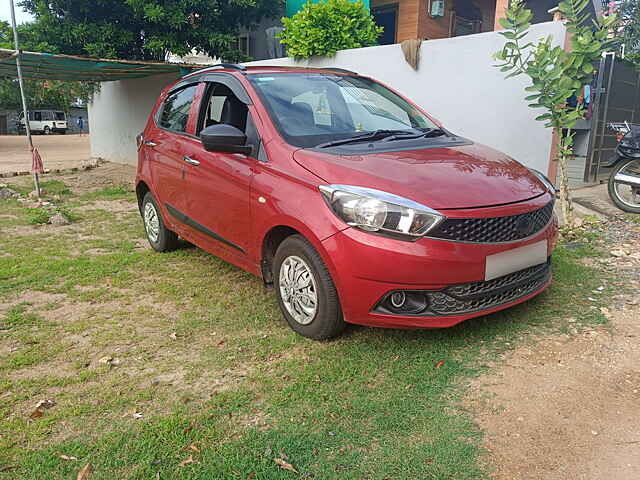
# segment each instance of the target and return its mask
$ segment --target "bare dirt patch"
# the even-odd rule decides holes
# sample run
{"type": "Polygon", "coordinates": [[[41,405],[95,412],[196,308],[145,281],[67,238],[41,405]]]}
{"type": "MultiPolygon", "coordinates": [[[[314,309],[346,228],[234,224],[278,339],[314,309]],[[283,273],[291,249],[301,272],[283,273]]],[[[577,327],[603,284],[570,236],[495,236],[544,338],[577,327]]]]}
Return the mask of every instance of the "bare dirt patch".
{"type": "Polygon", "coordinates": [[[106,187],[112,187],[115,185],[123,185],[129,187],[133,190],[136,172],[136,167],[132,165],[125,165],[107,162],[99,164],[101,165],[94,169],[78,173],[60,175],[58,178],[68,185],[72,192],[79,194],[97,190],[106,187]]]}
{"type": "MultiPolygon", "coordinates": [[[[90,144],[88,135],[81,136],[77,135],[55,135],[45,136],[33,135],[34,146],[38,149],[46,169],[62,169],[79,167],[81,162],[90,158],[90,144]]],[[[31,155],[27,147],[26,136],[0,136],[0,172],[9,172],[30,171],[31,165],[31,155]]]]}
{"type": "Polygon", "coordinates": [[[87,204],[75,208],[75,210],[80,211],[100,210],[104,210],[115,213],[125,213],[137,212],[138,207],[136,203],[128,200],[120,200],[97,200],[87,204]]]}
{"type": "Polygon", "coordinates": [[[0,313],[3,313],[13,306],[25,303],[29,304],[32,310],[46,305],[62,301],[67,295],[36,291],[28,291],[17,297],[12,299],[5,299],[0,305],[0,313]]]}
{"type": "Polygon", "coordinates": [[[629,235],[635,235],[634,228],[613,222],[607,231],[608,245],[621,245],[628,252],[621,257],[607,256],[598,259],[601,266],[623,279],[630,292],[614,296],[614,307],[600,309],[610,321],[610,325],[578,331],[570,325],[576,321],[569,318],[569,334],[558,334],[547,337],[534,344],[520,347],[502,357],[491,374],[483,375],[474,382],[465,403],[474,412],[477,421],[486,434],[484,444],[489,453],[486,460],[494,470],[494,478],[498,480],[563,480],[568,479],[591,480],[627,480],[640,478],[640,298],[638,294],[640,263],[631,250],[640,250],[637,241],[629,244],[629,235]]]}

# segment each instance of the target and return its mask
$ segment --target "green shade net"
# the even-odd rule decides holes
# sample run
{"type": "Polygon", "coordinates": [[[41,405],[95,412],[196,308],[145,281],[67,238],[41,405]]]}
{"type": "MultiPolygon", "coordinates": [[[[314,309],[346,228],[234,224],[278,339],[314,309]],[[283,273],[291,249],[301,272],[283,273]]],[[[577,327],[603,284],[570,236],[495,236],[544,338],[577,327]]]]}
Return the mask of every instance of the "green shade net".
{"type": "MultiPolygon", "coordinates": [[[[309,0],[286,0],[286,16],[289,17],[293,16],[296,13],[301,10],[304,5],[309,0]]],[[[367,9],[371,8],[370,7],[370,0],[361,0],[364,4],[367,9]]],[[[316,3],[324,0],[310,0],[316,3]]],[[[358,0],[351,0],[356,1],[358,0]]]]}
{"type": "MultiPolygon", "coordinates": [[[[147,77],[153,75],[174,73],[180,75],[206,66],[204,65],[191,65],[175,63],[167,63],[102,59],[53,54],[30,52],[23,52],[21,56],[23,76],[29,78],[78,81],[108,81],[147,77]]],[[[13,50],[0,49],[0,77],[17,77],[16,58],[17,53],[13,50]]]]}

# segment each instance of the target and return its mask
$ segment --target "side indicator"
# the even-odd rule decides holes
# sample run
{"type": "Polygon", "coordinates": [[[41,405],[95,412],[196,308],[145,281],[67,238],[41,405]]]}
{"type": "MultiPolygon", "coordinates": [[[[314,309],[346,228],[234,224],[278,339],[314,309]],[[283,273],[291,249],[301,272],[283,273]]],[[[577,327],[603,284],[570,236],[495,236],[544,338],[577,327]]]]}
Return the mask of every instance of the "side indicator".
{"type": "Polygon", "coordinates": [[[267,200],[263,197],[261,196],[259,197],[258,198],[258,202],[263,204],[266,203],[267,200]]]}

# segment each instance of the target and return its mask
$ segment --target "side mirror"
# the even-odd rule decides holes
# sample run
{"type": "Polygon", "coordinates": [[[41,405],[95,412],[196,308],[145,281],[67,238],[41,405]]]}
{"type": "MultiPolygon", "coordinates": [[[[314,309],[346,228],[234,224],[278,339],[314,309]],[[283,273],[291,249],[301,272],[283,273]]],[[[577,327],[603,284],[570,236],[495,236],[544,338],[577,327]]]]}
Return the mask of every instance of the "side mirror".
{"type": "Polygon", "coordinates": [[[234,126],[227,124],[215,124],[207,127],[201,131],[200,136],[203,146],[207,151],[220,152],[250,154],[253,147],[246,145],[247,136],[241,130],[234,126]]]}

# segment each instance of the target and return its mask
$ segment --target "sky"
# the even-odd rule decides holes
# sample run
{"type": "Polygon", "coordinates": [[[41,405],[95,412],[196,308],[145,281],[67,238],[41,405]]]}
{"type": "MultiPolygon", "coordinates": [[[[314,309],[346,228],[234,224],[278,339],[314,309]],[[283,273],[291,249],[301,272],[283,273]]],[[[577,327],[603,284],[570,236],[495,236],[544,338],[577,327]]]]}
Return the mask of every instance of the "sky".
{"type": "MultiPolygon", "coordinates": [[[[0,0],[0,19],[11,23],[10,0],[0,0]]],[[[23,11],[20,7],[16,6],[15,8],[16,18],[17,23],[20,24],[31,20],[33,16],[23,11]]]]}

